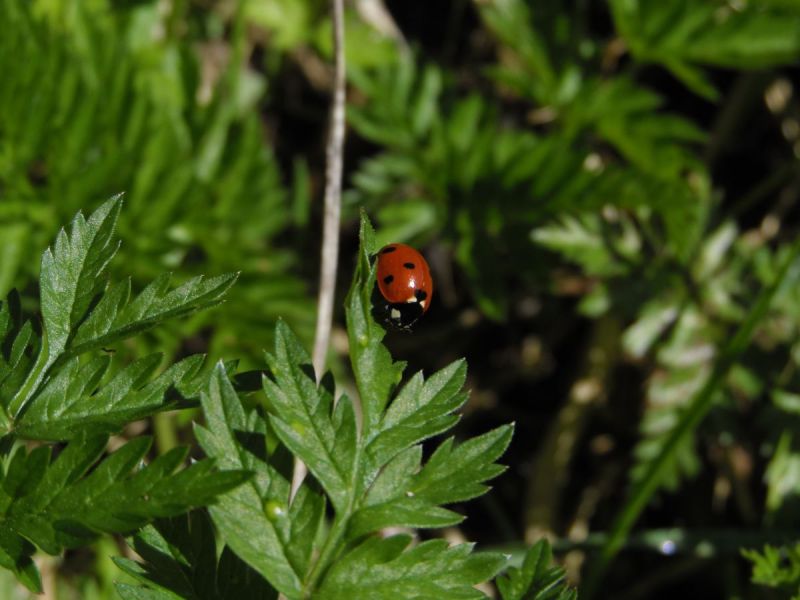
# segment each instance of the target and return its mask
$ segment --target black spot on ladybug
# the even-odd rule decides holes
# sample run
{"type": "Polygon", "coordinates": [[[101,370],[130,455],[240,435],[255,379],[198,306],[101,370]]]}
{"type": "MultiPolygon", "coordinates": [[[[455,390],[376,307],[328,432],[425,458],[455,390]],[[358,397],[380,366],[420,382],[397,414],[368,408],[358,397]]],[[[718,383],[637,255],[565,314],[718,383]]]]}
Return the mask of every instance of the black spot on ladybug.
{"type": "Polygon", "coordinates": [[[389,275],[383,278],[383,282],[387,285],[391,284],[394,279],[395,278],[391,275],[389,275]]]}
{"type": "Polygon", "coordinates": [[[402,265],[407,269],[412,270],[415,268],[415,264],[411,262],[407,262],[402,265]]]}
{"type": "Polygon", "coordinates": [[[381,252],[381,254],[387,254],[393,252],[397,250],[397,247],[395,246],[387,246],[389,247],[385,247],[381,252]]]}
{"type": "Polygon", "coordinates": [[[423,301],[427,298],[427,294],[428,293],[423,290],[416,290],[415,295],[417,301],[423,301]]]}

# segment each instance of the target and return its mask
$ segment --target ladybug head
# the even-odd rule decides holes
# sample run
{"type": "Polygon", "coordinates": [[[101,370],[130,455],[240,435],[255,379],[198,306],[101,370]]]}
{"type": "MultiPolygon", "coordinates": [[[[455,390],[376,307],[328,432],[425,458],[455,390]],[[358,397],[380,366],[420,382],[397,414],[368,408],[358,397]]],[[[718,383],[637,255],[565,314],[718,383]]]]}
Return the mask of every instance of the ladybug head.
{"type": "Polygon", "coordinates": [[[411,332],[414,325],[422,316],[425,311],[424,305],[418,301],[412,302],[394,303],[386,301],[377,289],[373,292],[372,305],[372,314],[374,319],[383,324],[388,328],[397,331],[411,332]]]}

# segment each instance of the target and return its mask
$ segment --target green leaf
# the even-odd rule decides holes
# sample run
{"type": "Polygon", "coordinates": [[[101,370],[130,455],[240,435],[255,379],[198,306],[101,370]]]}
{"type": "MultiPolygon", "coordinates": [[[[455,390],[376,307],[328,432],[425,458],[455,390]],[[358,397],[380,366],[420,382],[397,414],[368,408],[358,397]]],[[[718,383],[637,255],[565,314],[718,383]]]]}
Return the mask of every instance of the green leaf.
{"type": "Polygon", "coordinates": [[[118,593],[123,600],[181,600],[181,596],[166,591],[141,587],[128,584],[116,583],[115,587],[118,593]]]}
{"type": "Polygon", "coordinates": [[[12,416],[16,415],[35,393],[50,368],[66,349],[70,335],[84,317],[94,297],[102,285],[104,272],[119,246],[113,235],[121,204],[118,195],[103,204],[86,220],[80,212],[73,220],[69,234],[63,228],[58,235],[55,244],[43,253],[40,273],[41,305],[45,340],[35,365],[28,375],[27,380],[9,403],[9,410],[12,416]]]}
{"type": "Polygon", "coordinates": [[[796,594],[800,593],[800,544],[777,547],[766,545],[761,552],[755,550],[743,549],[741,554],[753,563],[752,582],[775,588],[782,588],[796,594]]]}
{"type": "Polygon", "coordinates": [[[513,433],[513,425],[503,425],[482,435],[468,440],[454,447],[453,438],[449,438],[437,448],[420,472],[413,477],[410,490],[415,497],[424,499],[437,504],[443,504],[468,500],[485,493],[488,489],[482,482],[495,477],[504,471],[505,467],[493,463],[503,454],[511,440],[513,433]]]}
{"type": "Polygon", "coordinates": [[[399,204],[388,204],[381,207],[377,215],[377,219],[383,226],[380,231],[378,239],[380,247],[389,243],[407,241],[432,229],[436,223],[436,208],[428,200],[408,198],[399,204]]]}
{"type": "Polygon", "coordinates": [[[637,85],[626,77],[617,77],[609,82],[589,83],[583,88],[580,100],[572,110],[596,128],[597,132],[619,150],[629,162],[644,172],[669,181],[679,180],[682,174],[689,170],[698,171],[703,166],[689,144],[700,145],[706,138],[706,134],[690,121],[677,115],[659,111],[664,101],[658,94],[637,85]]]}
{"type": "Polygon", "coordinates": [[[115,239],[114,231],[121,206],[120,196],[116,196],[103,204],[86,220],[79,212],[72,222],[69,234],[62,229],[57,238],[55,244],[46,250],[42,258],[40,281],[41,291],[41,307],[45,330],[48,340],[49,364],[65,350],[71,333],[86,313],[93,298],[103,284],[103,276],[111,260],[119,247],[119,242],[115,239]]]}
{"type": "Polygon", "coordinates": [[[194,511],[188,514],[169,519],[160,520],[144,528],[134,536],[131,546],[144,561],[143,566],[126,559],[115,560],[119,567],[140,581],[147,583],[151,581],[183,598],[196,598],[213,597],[215,590],[216,553],[214,533],[207,515],[202,511],[194,511]]]}
{"type": "Polygon", "coordinates": [[[40,574],[32,558],[35,548],[31,543],[4,525],[0,529],[0,565],[14,573],[20,583],[33,592],[39,594],[43,592],[40,574]]]}
{"type": "Polygon", "coordinates": [[[764,477],[767,488],[766,509],[772,513],[777,512],[789,498],[796,497],[800,488],[800,457],[794,444],[792,433],[788,430],[782,432],[770,459],[764,477]]]}
{"type": "Polygon", "coordinates": [[[348,538],[357,539],[372,532],[391,527],[428,528],[441,528],[458,524],[463,520],[462,516],[452,511],[439,507],[424,499],[403,496],[378,504],[369,505],[354,514],[348,528],[348,538]]]}
{"type": "Polygon", "coordinates": [[[553,101],[556,95],[557,75],[542,35],[532,27],[533,11],[529,4],[518,0],[507,0],[502,2],[487,3],[479,5],[480,16],[493,34],[508,46],[519,58],[526,70],[533,77],[527,77],[524,85],[530,89],[534,98],[543,105],[553,101]]]}
{"type": "Polygon", "coordinates": [[[800,24],[797,20],[797,7],[752,3],[733,8],[722,3],[708,2],[700,3],[687,0],[665,3],[612,0],[611,11],[618,30],[628,44],[634,56],[643,61],[660,63],[696,92],[710,99],[716,99],[717,93],[700,70],[694,67],[698,64],[737,68],[762,69],[794,61],[800,53],[800,24]]]}
{"type": "Polygon", "coordinates": [[[344,510],[347,502],[352,493],[353,475],[359,471],[356,467],[356,426],[355,415],[351,402],[345,397],[339,398],[334,412],[332,395],[322,386],[317,387],[309,358],[299,341],[283,322],[279,321],[276,327],[275,355],[267,355],[267,362],[273,378],[264,378],[264,389],[271,412],[271,423],[282,442],[297,456],[303,460],[322,485],[337,510],[344,510]]]}
{"type": "Polygon", "coordinates": [[[641,251],[639,240],[635,233],[626,239],[626,246],[618,245],[612,248],[610,242],[603,233],[603,225],[601,217],[595,214],[573,216],[565,215],[557,221],[540,226],[531,232],[532,241],[562,255],[566,258],[578,264],[589,274],[603,276],[612,276],[624,271],[616,257],[636,254],[641,251]]]}
{"type": "Polygon", "coordinates": [[[244,471],[214,472],[211,461],[200,461],[185,469],[175,472],[186,455],[186,450],[179,448],[158,457],[146,467],[142,460],[150,446],[150,439],[145,437],[131,441],[98,463],[107,441],[105,436],[75,438],[53,461],[48,447],[39,447],[27,453],[23,447],[18,449],[4,474],[1,498],[0,527],[28,539],[48,553],[57,554],[64,548],[83,545],[100,533],[128,533],[156,518],[179,514],[192,507],[205,505],[213,501],[218,495],[239,485],[249,477],[244,471]]]}
{"type": "Polygon", "coordinates": [[[449,546],[445,540],[429,540],[405,551],[411,537],[401,535],[384,539],[369,538],[347,556],[336,563],[327,575],[318,597],[334,600],[363,597],[364,590],[368,590],[371,598],[382,599],[397,598],[478,599],[486,597],[471,586],[491,578],[506,562],[502,555],[490,553],[472,553],[472,544],[449,546]]]}
{"type": "MultiPolygon", "coordinates": [[[[55,368],[84,353],[104,347],[150,327],[169,318],[185,316],[199,309],[217,304],[236,279],[236,273],[205,280],[199,276],[170,291],[168,275],[160,276],[137,297],[129,302],[130,282],[111,284],[104,289],[104,274],[119,245],[114,236],[115,223],[121,206],[118,196],[105,203],[86,220],[80,213],[75,217],[69,234],[62,230],[53,246],[44,252],[40,280],[44,335],[37,360],[32,368],[23,359],[30,335],[22,328],[18,335],[23,334],[7,360],[16,359],[13,371],[18,379],[23,369],[27,369],[25,381],[8,402],[8,411],[16,417],[41,390],[55,368]]],[[[44,437],[60,437],[64,435],[52,433],[44,437]]],[[[0,362],[0,379],[3,375],[3,366],[0,362]]]]}
{"type": "Polygon", "coordinates": [[[309,521],[319,522],[322,517],[322,504],[311,501],[296,503],[289,509],[289,483],[266,459],[266,430],[263,418],[255,412],[247,414],[229,381],[223,365],[219,363],[215,368],[207,391],[201,397],[207,426],[195,425],[195,432],[204,451],[224,469],[243,469],[253,472],[253,478],[246,484],[222,496],[215,505],[209,509],[213,521],[225,542],[233,551],[281,592],[292,598],[299,595],[302,576],[308,567],[309,521]],[[300,543],[306,551],[294,553],[292,549],[298,535],[304,536],[300,543]]]}
{"type": "Polygon", "coordinates": [[[270,600],[277,597],[277,592],[268,585],[266,581],[227,548],[218,556],[214,531],[206,511],[199,510],[169,519],[161,519],[137,533],[129,543],[142,559],[142,563],[119,557],[113,558],[117,566],[142,584],[138,586],[117,584],[117,589],[123,598],[137,598],[144,597],[198,600],[214,600],[218,598],[245,598],[257,600],[270,600]]]}
{"type": "Polygon", "coordinates": [[[99,357],[81,365],[77,359],[71,360],[47,383],[18,420],[15,431],[20,437],[43,440],[66,440],[85,433],[110,433],[118,431],[127,423],[144,418],[158,411],[176,407],[178,398],[195,397],[199,383],[207,377],[199,373],[204,357],[199,355],[190,357],[171,366],[150,382],[152,374],[162,361],[162,354],[153,354],[132,363],[117,373],[104,385],[100,386],[99,381],[104,375],[110,362],[108,356],[99,357]]]}
{"type": "Polygon", "coordinates": [[[186,316],[202,308],[207,308],[222,302],[222,297],[237,279],[238,274],[229,274],[207,279],[201,276],[195,277],[173,290],[169,289],[170,276],[166,274],[157,278],[138,296],[129,303],[130,281],[110,286],[100,303],[78,330],[66,356],[69,357],[108,345],[147,329],[164,320],[186,316]]]}
{"type": "Polygon", "coordinates": [[[521,568],[512,567],[508,569],[504,575],[497,578],[496,583],[503,600],[577,600],[577,591],[569,589],[564,582],[565,574],[563,568],[550,566],[552,558],[550,546],[546,540],[540,540],[527,551],[521,568]]]}
{"type": "MultiPolygon", "coordinates": [[[[5,409],[23,384],[35,358],[36,354],[39,350],[39,339],[35,334],[29,321],[22,323],[19,294],[13,291],[4,302],[0,303],[0,330],[2,341],[0,348],[0,402],[5,409]]],[[[11,424],[4,409],[0,414],[0,422],[5,430],[11,424]]]]}
{"type": "Polygon", "coordinates": [[[359,508],[352,517],[348,530],[348,539],[356,539],[363,535],[383,528],[395,526],[422,528],[436,528],[458,524],[463,519],[457,513],[441,508],[426,498],[416,498],[413,489],[414,476],[420,469],[422,450],[421,445],[414,445],[400,453],[383,468],[370,487],[359,508]]]}
{"type": "Polygon", "coordinates": [[[502,473],[506,468],[493,463],[505,450],[511,438],[513,427],[504,426],[463,443],[453,450],[452,437],[440,445],[425,465],[420,468],[421,449],[419,445],[409,447],[389,462],[375,479],[351,521],[348,536],[351,540],[384,527],[397,526],[428,528],[449,526],[462,521],[461,515],[437,506],[470,499],[486,492],[489,488],[481,483],[502,473]]]}
{"type": "Polygon", "coordinates": [[[466,402],[468,396],[462,390],[466,375],[466,363],[461,360],[453,363],[424,381],[421,371],[410,379],[393,400],[373,432],[366,437],[366,450],[367,466],[365,473],[368,478],[372,477],[376,470],[386,463],[401,451],[414,444],[450,429],[458,422],[458,417],[451,414],[466,402]]]}

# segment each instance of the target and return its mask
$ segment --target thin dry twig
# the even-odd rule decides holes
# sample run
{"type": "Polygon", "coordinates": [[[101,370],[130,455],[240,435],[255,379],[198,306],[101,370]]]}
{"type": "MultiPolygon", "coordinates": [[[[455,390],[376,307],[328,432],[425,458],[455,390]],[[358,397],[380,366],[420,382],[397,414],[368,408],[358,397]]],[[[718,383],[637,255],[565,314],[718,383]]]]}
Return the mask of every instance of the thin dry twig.
{"type": "Polygon", "coordinates": [[[318,307],[313,356],[313,363],[318,381],[324,369],[331,330],[338,258],[343,160],[343,151],[345,132],[345,76],[343,0],[332,0],[335,59],[334,84],[330,128],[326,154],[326,183],[325,188],[323,234],[321,252],[320,286],[318,300],[318,307]]]}
{"type": "MultiPolygon", "coordinates": [[[[345,75],[344,0],[331,0],[333,24],[335,64],[329,135],[326,152],[326,180],[324,198],[323,237],[322,235],[320,281],[314,346],[312,359],[317,381],[319,381],[324,371],[326,354],[329,346],[332,323],[338,259],[343,161],[343,151],[345,135],[345,75]]],[[[300,460],[296,458],[292,484],[292,499],[307,473],[307,468],[300,460]]]]}

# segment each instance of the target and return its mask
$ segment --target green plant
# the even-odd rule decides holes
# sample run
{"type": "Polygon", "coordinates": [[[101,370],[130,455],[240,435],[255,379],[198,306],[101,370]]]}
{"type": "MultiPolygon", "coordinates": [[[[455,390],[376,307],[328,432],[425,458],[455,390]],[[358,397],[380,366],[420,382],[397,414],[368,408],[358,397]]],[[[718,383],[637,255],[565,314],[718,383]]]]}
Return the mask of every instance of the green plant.
{"type": "MultiPolygon", "coordinates": [[[[520,281],[531,286],[541,283],[543,259],[531,242],[531,232],[554,219],[594,213],[606,206],[637,213],[667,259],[679,264],[690,257],[702,232],[703,213],[709,201],[707,177],[696,154],[696,146],[704,140],[704,133],[679,115],[660,112],[664,99],[624,73],[609,79],[580,74],[578,62],[563,66],[569,92],[538,90],[543,84],[534,66],[525,62],[525,49],[503,46],[503,50],[523,54],[522,59],[490,71],[499,82],[536,82],[537,90],[515,85],[512,90],[527,102],[542,102],[553,114],[553,124],[538,130],[519,122],[499,121],[502,106],[494,97],[473,93],[463,99],[444,73],[432,64],[418,68],[410,57],[400,55],[395,64],[353,74],[353,81],[370,102],[351,108],[350,121],[362,136],[385,147],[381,153],[364,161],[355,175],[349,202],[372,207],[390,239],[441,237],[453,246],[455,259],[471,283],[470,289],[483,312],[493,319],[505,319],[520,281]]],[[[483,5],[481,15],[501,42],[518,42],[521,35],[533,39],[537,35],[523,2],[515,1],[483,5]]]]}
{"type": "Polygon", "coordinates": [[[694,92],[712,99],[717,99],[719,94],[699,66],[706,65],[755,69],[793,61],[797,55],[800,27],[796,21],[796,6],[778,1],[733,6],[719,0],[698,4],[683,0],[668,3],[632,3],[621,0],[611,0],[610,6],[615,25],[635,56],[641,61],[659,63],[668,69],[694,92]]]}
{"type": "MultiPolygon", "coordinates": [[[[127,244],[120,252],[126,275],[141,287],[166,269],[188,278],[205,269],[221,272],[240,271],[240,293],[221,309],[214,328],[206,315],[200,314],[163,329],[157,341],[141,336],[137,344],[176,355],[185,339],[209,330],[209,353],[218,357],[225,348],[257,331],[259,339],[268,339],[279,313],[304,336],[310,338],[312,306],[303,283],[297,276],[297,250],[284,246],[277,239],[308,219],[307,173],[298,159],[294,190],[285,184],[272,150],[264,145],[257,107],[266,90],[266,81],[246,66],[242,23],[233,29],[237,38],[229,59],[209,76],[208,54],[196,53],[181,38],[156,35],[166,19],[155,2],[119,3],[105,2],[19,2],[0,1],[0,27],[7,32],[0,40],[0,67],[6,78],[0,93],[0,254],[0,296],[14,286],[24,291],[36,274],[36,265],[22,259],[45,245],[63,221],[102,198],[126,190],[126,210],[117,223],[127,244]]],[[[259,348],[235,348],[245,362],[258,356],[259,348]]],[[[214,40],[197,40],[210,46],[214,40]]],[[[121,278],[117,265],[111,269],[121,278]]]]}
{"type": "Polygon", "coordinates": [[[89,543],[99,533],[130,533],[157,517],[171,516],[210,502],[220,493],[237,486],[250,477],[245,471],[215,472],[212,460],[204,460],[180,470],[188,449],[178,447],[147,464],[143,463],[151,442],[147,436],[133,439],[104,458],[109,434],[118,433],[128,423],[196,399],[207,376],[200,372],[202,357],[188,357],[153,377],[163,359],[160,353],[144,357],[123,368],[110,369],[110,347],[169,318],[183,316],[218,303],[237,276],[225,275],[206,280],[197,277],[170,291],[167,276],[157,280],[135,298],[130,297],[130,282],[108,283],[106,273],[119,245],[114,231],[122,202],[116,197],[104,203],[86,220],[80,212],[43,255],[40,279],[42,330],[22,313],[15,293],[0,305],[0,420],[2,427],[0,486],[0,566],[13,571],[30,590],[41,592],[39,573],[31,558],[36,546],[51,555],[89,543]],[[58,453],[49,442],[27,449],[23,441],[68,442],[58,453]]]}
{"type": "Polygon", "coordinates": [[[498,577],[496,582],[501,596],[504,600],[577,600],[577,591],[568,587],[564,582],[565,574],[563,568],[550,566],[552,556],[550,546],[546,540],[541,540],[529,548],[520,567],[510,567],[504,575],[498,577]]]}
{"type": "MultiPolygon", "coordinates": [[[[735,54],[746,68],[780,66],[799,51],[796,20],[786,18],[788,7],[750,5],[734,11],[723,3],[612,3],[611,13],[619,41],[631,44],[629,60],[616,62],[613,44],[604,49],[581,8],[561,9],[554,3],[511,0],[475,3],[485,28],[497,39],[498,60],[485,71],[496,87],[489,93],[461,95],[457,83],[440,69],[400,58],[398,66],[355,75],[353,80],[371,101],[352,109],[351,120],[357,132],[384,147],[381,153],[360,165],[351,199],[371,205],[382,222],[402,221],[403,228],[391,229],[394,239],[442,237],[454,247],[454,258],[468,278],[477,302],[487,316],[506,319],[516,289],[528,293],[547,276],[558,277],[548,266],[560,267],[535,247],[546,248],[578,267],[586,292],[580,300],[580,312],[624,332],[618,342],[607,340],[599,352],[620,344],[633,360],[652,359],[633,472],[634,491],[623,520],[640,511],[656,489],[679,490],[683,476],[697,474],[700,464],[696,446],[700,417],[719,405],[712,431],[730,428],[723,394],[743,394],[754,400],[763,383],[774,379],[771,368],[758,378],[745,366],[749,360],[762,360],[763,352],[749,345],[750,335],[768,330],[775,311],[767,302],[749,311],[752,298],[764,287],[775,303],[790,285],[793,247],[780,243],[775,250],[743,239],[732,222],[719,222],[719,202],[712,196],[712,172],[700,151],[709,134],[681,114],[664,110],[665,98],[641,77],[644,65],[657,61],[710,97],[713,88],[697,64],[730,64],[735,54]],[[526,103],[525,120],[515,108],[501,112],[509,97],[526,103]],[[725,340],[734,330],[746,335],[734,347],[725,340]],[[650,491],[641,497],[641,481],[647,480],[650,491]],[[724,38],[725,44],[706,43],[724,38]]],[[[713,132],[715,145],[724,132],[713,132]]]]}
{"type": "MultiPolygon", "coordinates": [[[[0,315],[1,372],[0,395],[10,408],[0,424],[19,450],[2,448],[3,474],[36,473],[39,460],[59,474],[59,460],[127,427],[128,420],[153,415],[157,453],[192,439],[192,421],[205,419],[196,436],[228,468],[254,474],[211,508],[151,521],[154,515],[137,515],[129,528],[89,528],[127,533],[142,562],[123,560],[123,597],[210,597],[319,594],[337,583],[362,595],[341,572],[367,566],[376,589],[418,558],[429,575],[449,561],[465,578],[444,579],[452,594],[476,595],[465,576],[477,555],[445,551],[430,530],[450,522],[446,534],[514,550],[547,533],[584,595],[669,597],[686,583],[713,595],[749,599],[796,594],[796,520],[800,510],[800,274],[795,256],[800,142],[796,66],[800,50],[800,14],[795,0],[561,2],[554,0],[347,2],[348,140],[345,173],[345,219],[364,207],[377,219],[376,244],[404,240],[420,247],[431,263],[436,283],[435,302],[414,335],[352,334],[335,325],[327,358],[332,374],[314,387],[303,348],[310,346],[317,256],[315,233],[322,208],[313,202],[323,182],[324,111],[332,84],[327,0],[223,2],[135,0],[0,1],[0,296],[12,289],[0,315]],[[95,324],[71,316],[66,347],[41,334],[59,328],[50,300],[40,308],[37,254],[73,214],[122,189],[127,191],[117,226],[125,244],[106,269],[114,283],[93,296],[86,309],[116,322],[151,295],[169,299],[164,269],[182,283],[203,272],[242,271],[235,291],[223,306],[163,322],[123,341],[82,347],[95,324]],[[451,506],[447,497],[399,496],[391,473],[413,485],[440,460],[460,457],[473,442],[412,441],[395,457],[359,461],[397,402],[440,381],[459,389],[466,374],[460,356],[468,357],[471,402],[454,412],[419,418],[461,440],[512,420],[518,431],[502,462],[513,465],[493,494],[451,506]],[[247,369],[262,368],[262,348],[270,348],[265,384],[227,361],[209,382],[194,351],[241,358],[247,369]],[[287,496],[292,460],[301,455],[314,469],[292,503],[287,496]],[[380,541],[371,528],[406,523],[424,530],[410,541],[380,541]],[[381,346],[432,376],[404,379],[381,346]],[[382,473],[358,488],[340,475],[382,473]],[[372,369],[397,379],[372,390],[372,369]],[[738,548],[770,547],[744,553],[755,566],[752,581],[738,548]],[[375,401],[360,412],[360,390],[375,401]],[[44,329],[34,315],[47,309],[44,329]]],[[[86,548],[39,560],[44,586],[64,598],[110,599],[115,592],[114,539],[103,535],[86,548]]],[[[538,544],[494,583],[504,598],[559,597],[546,547],[538,544]]],[[[84,532],[60,518],[77,493],[68,484],[44,517],[76,536],[84,532]]],[[[101,520],[131,499],[115,483],[109,497],[93,495],[101,520]]],[[[355,240],[344,221],[340,280],[348,279],[355,240]]],[[[44,487],[35,483],[6,512],[24,514],[44,487]]],[[[1,569],[0,597],[12,597],[15,574],[1,569]]],[[[147,445],[138,439],[116,460],[133,462],[147,445]]],[[[182,455],[144,453],[166,469],[182,455]]],[[[496,457],[479,468],[494,474],[496,457]]],[[[55,256],[47,272],[63,271],[55,256]]]]}
{"type": "MultiPolygon", "coordinates": [[[[274,599],[278,594],[259,573],[242,560],[226,545],[220,554],[217,547],[212,524],[205,511],[195,511],[186,515],[169,519],[162,519],[146,527],[132,539],[132,546],[145,562],[140,563],[124,558],[115,558],[115,562],[142,585],[117,584],[117,590],[123,599],[151,598],[155,600],[182,598],[196,600],[236,597],[258,600],[274,599]]],[[[502,600],[576,600],[577,592],[564,584],[564,570],[557,567],[550,567],[551,551],[546,539],[531,546],[525,554],[519,567],[511,566],[495,580],[502,600]]],[[[396,597],[394,589],[385,594],[360,586],[349,597],[389,598],[396,597]]],[[[452,597],[440,589],[435,589],[428,595],[421,591],[414,597],[427,598],[452,597]]]]}
{"type": "Polygon", "coordinates": [[[117,583],[116,588],[120,598],[126,599],[133,598],[169,599],[184,598],[193,600],[227,598],[238,598],[258,600],[275,599],[277,594],[264,578],[246,564],[227,545],[219,553],[214,529],[207,513],[201,509],[170,519],[161,519],[139,531],[131,541],[131,546],[145,562],[141,563],[122,557],[115,557],[114,562],[135,580],[147,585],[148,589],[131,583],[117,583]]]}
{"type": "MultiPolygon", "coordinates": [[[[512,427],[504,426],[456,445],[449,437],[423,462],[422,442],[452,428],[467,397],[462,389],[466,368],[461,360],[429,377],[417,373],[395,393],[405,365],[394,361],[381,341],[385,331],[372,319],[370,299],[376,276],[370,256],[379,249],[370,223],[362,216],[358,266],[346,304],[351,361],[360,402],[358,414],[347,394],[334,398],[333,383],[327,376],[317,386],[307,353],[285,324],[278,323],[273,353],[267,355],[268,369],[263,379],[264,404],[242,403],[221,364],[216,368],[208,390],[201,395],[207,424],[194,428],[202,447],[223,468],[255,472],[250,482],[220,497],[209,513],[226,546],[288,598],[391,598],[395,597],[446,598],[482,597],[472,586],[490,578],[502,568],[506,560],[497,553],[473,553],[471,544],[452,546],[437,538],[415,544],[407,533],[384,538],[374,533],[391,527],[439,528],[459,523],[463,517],[441,505],[468,500],[487,492],[484,482],[504,471],[495,462],[511,440],[512,427]],[[314,479],[304,483],[290,502],[286,449],[306,463],[314,479]],[[333,512],[332,521],[324,517],[329,504],[333,512]]],[[[152,589],[162,590],[156,597],[203,597],[199,595],[181,595],[176,581],[161,577],[158,563],[143,568],[122,560],[120,565],[152,589]]],[[[171,569],[198,572],[199,566],[183,555],[178,564],[173,559],[171,569]]],[[[160,531],[134,541],[138,546],[167,535],[160,531]]],[[[120,590],[126,598],[139,597],[128,587],[120,590]]],[[[524,581],[534,576],[526,569],[524,581]]]]}
{"type": "Polygon", "coordinates": [[[800,546],[796,545],[779,548],[767,545],[761,552],[754,550],[742,550],[742,555],[753,563],[753,581],[762,585],[780,589],[786,592],[785,596],[795,600],[800,597],[800,546]]]}

